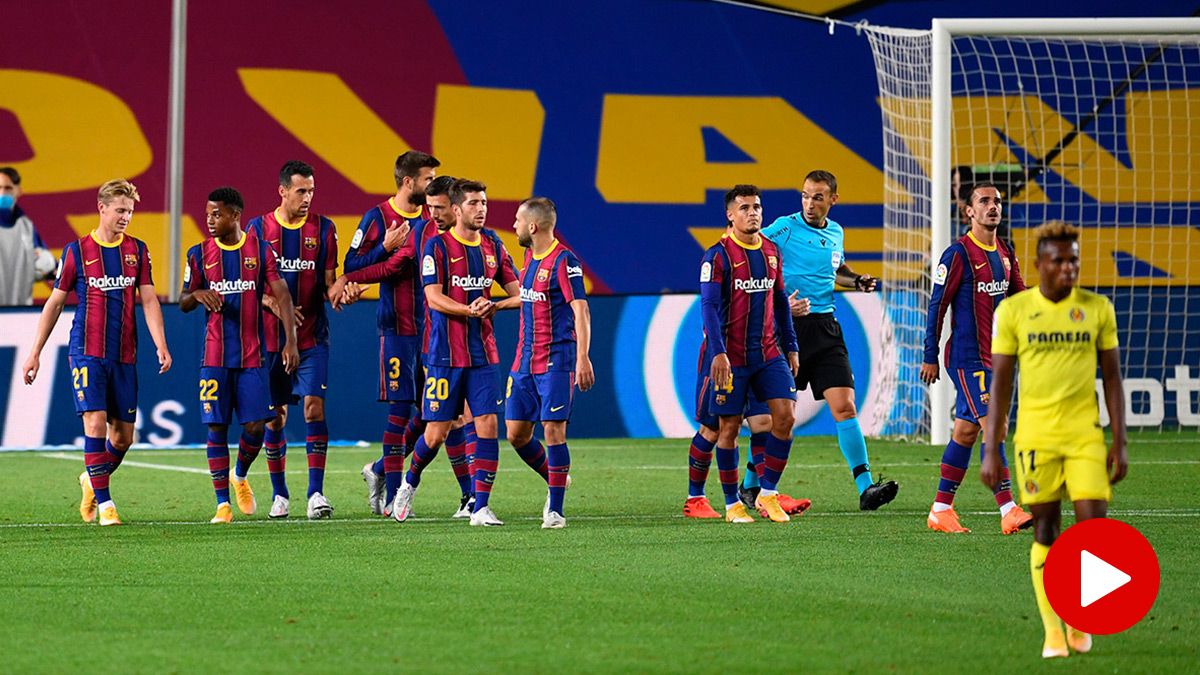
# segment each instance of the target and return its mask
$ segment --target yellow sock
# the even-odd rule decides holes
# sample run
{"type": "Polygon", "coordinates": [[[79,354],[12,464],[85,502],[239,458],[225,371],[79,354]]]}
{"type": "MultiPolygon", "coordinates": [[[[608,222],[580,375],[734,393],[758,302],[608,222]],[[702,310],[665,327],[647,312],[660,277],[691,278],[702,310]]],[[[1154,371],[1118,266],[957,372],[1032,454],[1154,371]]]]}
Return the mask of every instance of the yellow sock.
{"type": "Polygon", "coordinates": [[[1055,613],[1049,602],[1045,591],[1043,579],[1043,570],[1049,547],[1036,542],[1032,544],[1030,559],[1030,567],[1033,586],[1044,628],[1047,635],[1057,632],[1061,634],[1063,629],[1063,625],[1060,619],[1055,613]]]}

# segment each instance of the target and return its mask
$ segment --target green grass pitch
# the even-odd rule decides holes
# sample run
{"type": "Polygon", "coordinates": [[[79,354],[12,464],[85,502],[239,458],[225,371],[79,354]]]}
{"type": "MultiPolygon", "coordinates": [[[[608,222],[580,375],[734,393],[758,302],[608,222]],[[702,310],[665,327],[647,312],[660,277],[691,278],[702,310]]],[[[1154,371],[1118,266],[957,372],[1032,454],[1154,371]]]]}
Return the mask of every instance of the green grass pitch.
{"type": "MultiPolygon", "coordinates": [[[[326,492],[336,509],[333,521],[310,523],[304,519],[305,464],[302,447],[290,449],[291,520],[267,521],[270,489],[262,457],[251,472],[260,514],[223,527],[206,524],[215,507],[202,451],[132,451],[112,484],[126,527],[102,529],[77,522],[79,453],[11,453],[0,455],[0,671],[65,672],[101,667],[122,672],[363,672],[384,670],[540,672],[568,671],[773,672],[1025,672],[1040,667],[1041,631],[1028,574],[1029,532],[1002,537],[992,497],[977,480],[977,458],[956,503],[970,534],[954,536],[927,531],[924,520],[935,490],[940,452],[923,445],[870,442],[873,468],[903,485],[897,501],[876,513],[860,513],[851,480],[833,438],[798,439],[782,489],[815,502],[812,511],[789,524],[694,522],[680,516],[686,485],[686,441],[572,441],[574,483],[567,496],[568,528],[557,532],[539,529],[545,485],[506,447],[492,502],[505,527],[484,530],[447,518],[457,506],[457,487],[444,457],[428,468],[415,504],[416,519],[402,525],[369,514],[359,470],[378,448],[331,448],[326,492]]],[[[1200,589],[1196,561],[1200,551],[1200,435],[1167,433],[1133,435],[1129,478],[1116,488],[1112,515],[1138,527],[1157,549],[1162,570],[1161,594],[1148,617],[1124,634],[1097,638],[1093,653],[1046,665],[1058,672],[1195,672],[1200,662],[1200,589]]],[[[721,507],[714,466],[708,494],[721,507]]]]}

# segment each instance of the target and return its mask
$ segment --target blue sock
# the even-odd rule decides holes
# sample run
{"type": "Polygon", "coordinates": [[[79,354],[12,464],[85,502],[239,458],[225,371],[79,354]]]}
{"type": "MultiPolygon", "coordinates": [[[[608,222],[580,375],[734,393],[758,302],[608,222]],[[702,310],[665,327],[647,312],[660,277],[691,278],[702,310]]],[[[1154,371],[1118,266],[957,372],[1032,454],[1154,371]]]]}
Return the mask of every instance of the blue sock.
{"type": "Polygon", "coordinates": [[[264,451],[267,457],[268,468],[274,496],[281,496],[285,498],[291,498],[287,485],[285,468],[286,456],[286,448],[285,433],[283,429],[277,430],[267,427],[264,433],[264,451]]]}
{"type": "Polygon", "coordinates": [[[306,456],[308,463],[309,482],[307,496],[312,497],[316,492],[324,493],[323,484],[328,447],[328,428],[325,420],[319,420],[306,423],[306,456]]]}
{"type": "Polygon", "coordinates": [[[475,495],[476,499],[474,511],[478,512],[488,506],[491,491],[495,478],[498,465],[499,447],[497,439],[478,438],[476,446],[475,467],[475,495]]]}
{"type": "Polygon", "coordinates": [[[570,457],[567,444],[551,445],[547,447],[549,471],[549,509],[564,516],[564,499],[567,479],[570,467],[570,457]]]}
{"type": "Polygon", "coordinates": [[[717,445],[715,449],[716,460],[718,467],[719,477],[727,508],[737,504],[739,500],[737,491],[738,481],[738,449],[736,445],[732,448],[723,448],[717,445]]]}
{"type": "Polygon", "coordinates": [[[693,437],[689,451],[689,458],[688,462],[689,472],[688,497],[692,498],[705,496],[705,485],[713,457],[714,443],[707,440],[698,432],[693,437]]]}
{"type": "Polygon", "coordinates": [[[770,432],[760,432],[751,434],[751,465],[747,467],[747,470],[743,479],[743,488],[748,490],[760,487],[758,472],[764,460],[765,446],[770,432]]]}
{"type": "Polygon", "coordinates": [[[874,483],[869,464],[866,443],[858,421],[856,417],[836,423],[839,447],[853,475],[859,495],[874,483]]]}
{"type": "Polygon", "coordinates": [[[790,436],[786,439],[778,439],[773,434],[769,434],[764,447],[763,472],[760,478],[761,488],[765,491],[776,491],[790,454],[792,440],[790,436]]]}
{"type": "Polygon", "coordinates": [[[424,436],[417,436],[414,449],[410,455],[410,467],[405,477],[405,481],[415,488],[419,486],[423,470],[431,463],[438,453],[438,448],[430,448],[425,441],[424,436]]]}

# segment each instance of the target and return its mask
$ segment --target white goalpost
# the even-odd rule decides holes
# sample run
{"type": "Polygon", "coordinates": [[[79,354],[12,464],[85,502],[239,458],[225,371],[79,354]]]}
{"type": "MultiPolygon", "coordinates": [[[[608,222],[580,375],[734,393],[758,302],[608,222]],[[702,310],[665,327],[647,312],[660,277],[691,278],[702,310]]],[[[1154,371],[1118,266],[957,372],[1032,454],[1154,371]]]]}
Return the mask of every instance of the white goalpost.
{"type": "Polygon", "coordinates": [[[1006,199],[1006,222],[999,233],[1013,244],[1027,284],[1037,283],[1030,232],[1045,220],[1063,220],[1083,227],[1081,285],[1109,296],[1117,307],[1130,426],[1175,428],[1200,425],[1200,263],[1190,259],[1200,253],[1200,201],[1192,198],[1200,187],[1200,18],[1134,19],[935,19],[929,31],[866,26],[877,68],[883,124],[886,189],[884,250],[885,359],[891,366],[883,384],[892,401],[879,407],[883,434],[947,443],[952,422],[954,391],[946,374],[929,390],[918,380],[932,275],[943,250],[963,233],[952,192],[952,172],[997,183],[1006,199]]]}

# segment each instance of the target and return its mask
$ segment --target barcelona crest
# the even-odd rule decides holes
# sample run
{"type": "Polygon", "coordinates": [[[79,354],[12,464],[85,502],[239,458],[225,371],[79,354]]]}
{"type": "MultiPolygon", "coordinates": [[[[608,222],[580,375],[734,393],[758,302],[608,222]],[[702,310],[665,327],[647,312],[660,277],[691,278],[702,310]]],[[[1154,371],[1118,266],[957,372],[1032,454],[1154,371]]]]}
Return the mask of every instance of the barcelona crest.
{"type": "Polygon", "coordinates": [[[79,390],[81,391],[77,391],[77,397],[80,402],[84,401],[85,395],[84,391],[79,390]]]}
{"type": "Polygon", "coordinates": [[[313,250],[317,249],[318,245],[318,241],[316,237],[305,236],[303,240],[303,245],[306,249],[313,250]]]}
{"type": "Polygon", "coordinates": [[[536,278],[538,282],[544,282],[548,280],[549,276],[549,270],[544,268],[538,270],[536,278]]]}
{"type": "Polygon", "coordinates": [[[1069,316],[1072,321],[1077,323],[1083,321],[1085,317],[1084,312],[1080,308],[1076,307],[1070,310],[1069,316]]]}
{"type": "Polygon", "coordinates": [[[244,267],[249,270],[257,269],[258,257],[244,257],[244,267]]]}
{"type": "Polygon", "coordinates": [[[719,405],[724,405],[726,401],[726,395],[722,394],[718,394],[715,396],[716,404],[719,405]]]}
{"type": "Polygon", "coordinates": [[[208,402],[204,402],[203,405],[204,413],[207,414],[211,414],[212,410],[212,404],[208,402]]]}
{"type": "Polygon", "coordinates": [[[135,267],[137,264],[137,258],[136,254],[132,253],[127,253],[124,257],[124,265],[131,267],[135,267]]]}
{"type": "Polygon", "coordinates": [[[398,391],[399,387],[399,382],[392,380],[394,381],[389,381],[388,385],[390,391],[398,391]]]}
{"type": "Polygon", "coordinates": [[[769,266],[773,269],[777,269],[778,265],[778,260],[777,256],[772,255],[768,257],[768,262],[769,266]]]}
{"type": "Polygon", "coordinates": [[[438,412],[440,407],[440,402],[436,401],[429,401],[429,407],[431,412],[438,412]]]}
{"type": "Polygon", "coordinates": [[[990,401],[990,393],[986,392],[980,393],[980,400],[983,405],[989,405],[990,401]]]}
{"type": "Polygon", "coordinates": [[[485,256],[485,264],[490,268],[496,268],[497,265],[495,256],[490,254],[485,256]]]}

